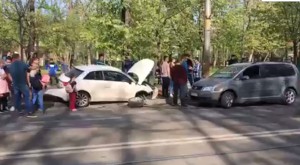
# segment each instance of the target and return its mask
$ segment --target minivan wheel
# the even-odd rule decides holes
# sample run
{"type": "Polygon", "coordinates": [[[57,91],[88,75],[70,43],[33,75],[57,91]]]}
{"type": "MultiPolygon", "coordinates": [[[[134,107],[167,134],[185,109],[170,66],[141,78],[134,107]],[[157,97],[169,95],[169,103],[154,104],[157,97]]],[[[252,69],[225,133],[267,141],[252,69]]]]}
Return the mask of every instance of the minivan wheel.
{"type": "Polygon", "coordinates": [[[296,98],[296,94],[295,90],[291,89],[293,88],[289,88],[285,90],[284,95],[284,104],[289,105],[293,104],[295,102],[296,98]]]}
{"type": "Polygon", "coordinates": [[[228,108],[232,107],[233,104],[235,99],[235,94],[234,96],[233,92],[227,91],[228,92],[224,92],[221,96],[220,100],[220,104],[222,107],[227,109],[228,108]]]}
{"type": "Polygon", "coordinates": [[[88,93],[87,92],[83,92],[81,91],[77,93],[76,103],[77,107],[87,107],[90,103],[90,98],[88,93]]]}

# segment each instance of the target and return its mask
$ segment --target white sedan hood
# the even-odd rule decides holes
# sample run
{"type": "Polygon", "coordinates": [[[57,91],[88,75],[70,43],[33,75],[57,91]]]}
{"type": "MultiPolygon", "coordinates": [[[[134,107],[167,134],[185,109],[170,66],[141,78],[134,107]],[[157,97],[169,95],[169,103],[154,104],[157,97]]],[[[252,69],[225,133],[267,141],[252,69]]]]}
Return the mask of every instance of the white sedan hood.
{"type": "Polygon", "coordinates": [[[145,59],[141,60],[136,63],[129,69],[128,73],[132,73],[136,75],[138,78],[138,84],[141,85],[145,80],[149,74],[152,70],[154,66],[154,64],[155,64],[153,60],[148,59],[145,59]]]}

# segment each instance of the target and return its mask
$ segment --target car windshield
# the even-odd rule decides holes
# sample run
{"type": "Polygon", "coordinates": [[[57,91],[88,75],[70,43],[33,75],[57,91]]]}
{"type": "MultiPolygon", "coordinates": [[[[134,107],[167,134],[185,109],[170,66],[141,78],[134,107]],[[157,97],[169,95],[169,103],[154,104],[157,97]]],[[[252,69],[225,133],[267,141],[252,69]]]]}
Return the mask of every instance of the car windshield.
{"type": "Polygon", "coordinates": [[[76,77],[78,77],[81,73],[82,75],[83,71],[76,68],[72,69],[64,75],[68,76],[66,77],[71,77],[72,75],[76,77]]]}
{"type": "Polygon", "coordinates": [[[216,78],[224,78],[228,79],[232,78],[244,68],[248,66],[246,65],[232,65],[228,66],[217,71],[212,75],[209,77],[216,78]]]}

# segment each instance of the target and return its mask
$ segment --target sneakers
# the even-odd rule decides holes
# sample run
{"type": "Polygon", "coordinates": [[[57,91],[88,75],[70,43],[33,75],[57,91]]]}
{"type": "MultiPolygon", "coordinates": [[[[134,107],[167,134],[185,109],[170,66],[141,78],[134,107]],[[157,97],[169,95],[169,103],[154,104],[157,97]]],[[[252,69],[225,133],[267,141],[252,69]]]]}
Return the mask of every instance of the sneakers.
{"type": "Polygon", "coordinates": [[[15,107],[13,105],[10,109],[11,113],[13,111],[15,111],[15,107]]]}
{"type": "Polygon", "coordinates": [[[32,113],[30,113],[25,117],[32,118],[37,118],[37,116],[32,113]]]}
{"type": "Polygon", "coordinates": [[[77,111],[77,109],[73,109],[70,111],[75,112],[77,111]]]}

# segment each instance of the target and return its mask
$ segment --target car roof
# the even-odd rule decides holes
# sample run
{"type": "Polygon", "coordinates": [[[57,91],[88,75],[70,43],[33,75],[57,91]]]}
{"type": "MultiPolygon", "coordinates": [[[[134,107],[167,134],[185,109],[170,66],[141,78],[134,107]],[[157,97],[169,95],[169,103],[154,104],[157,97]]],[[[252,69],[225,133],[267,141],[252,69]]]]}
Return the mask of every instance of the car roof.
{"type": "Polygon", "coordinates": [[[83,71],[90,71],[88,72],[95,71],[112,71],[123,72],[119,69],[111,66],[103,65],[82,65],[80,66],[75,66],[75,68],[76,68],[83,71]]]}
{"type": "Polygon", "coordinates": [[[245,63],[237,63],[230,65],[233,66],[246,66],[255,65],[270,64],[284,64],[293,65],[291,63],[285,62],[259,62],[251,63],[247,62],[245,63]]]}
{"type": "Polygon", "coordinates": [[[257,65],[264,64],[287,64],[291,65],[293,63],[283,62],[257,62],[252,64],[259,64],[257,65]]]}

